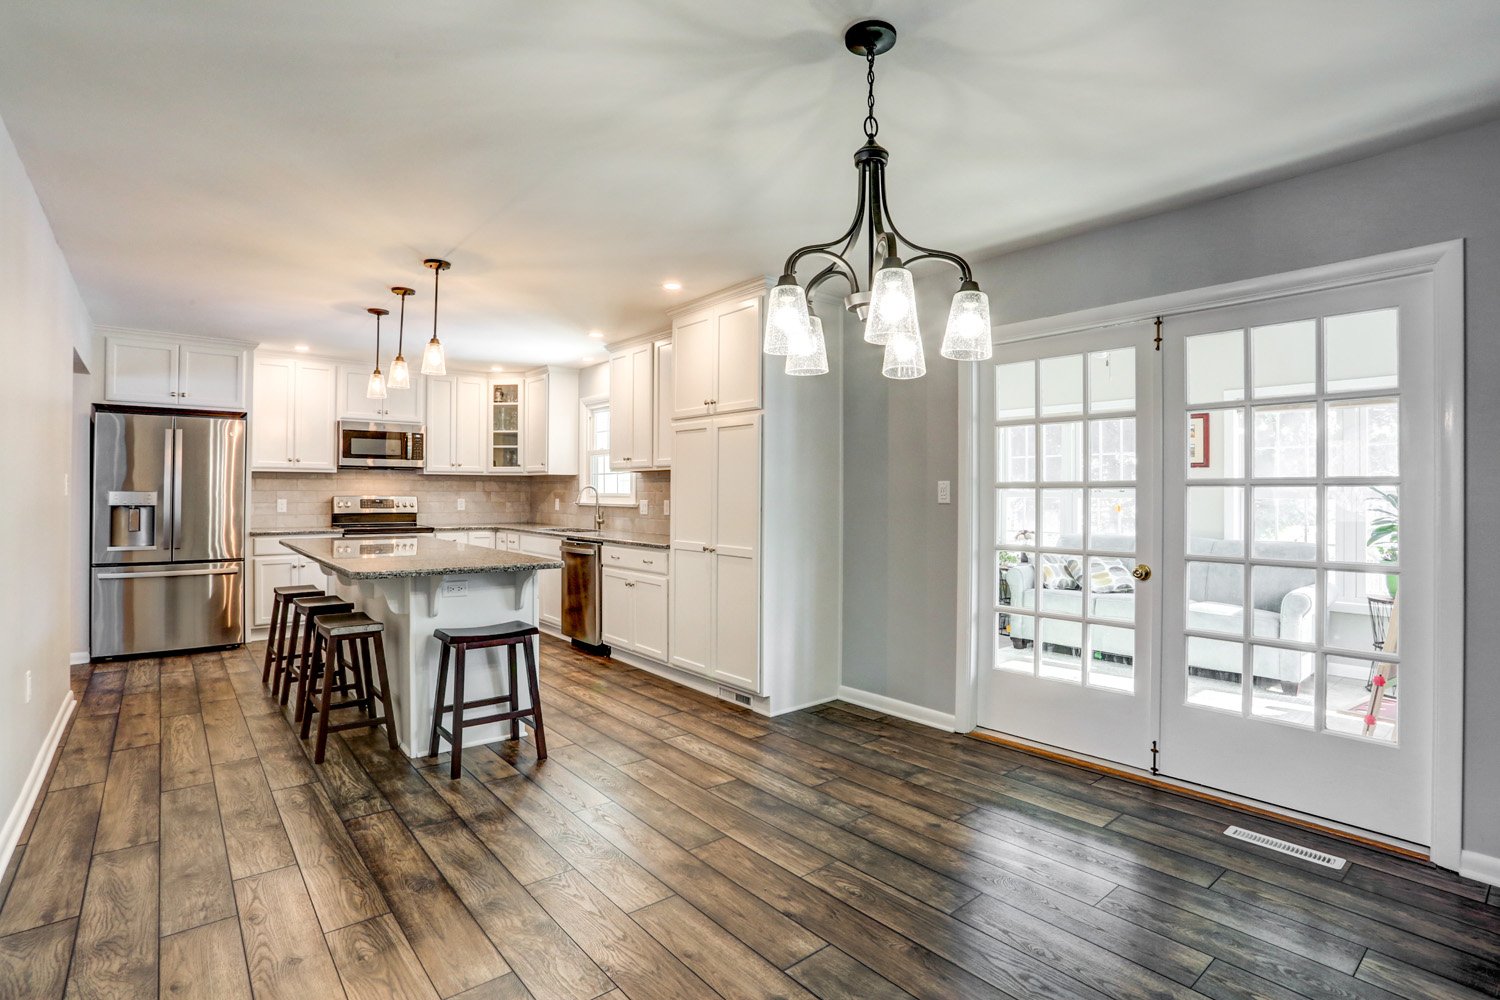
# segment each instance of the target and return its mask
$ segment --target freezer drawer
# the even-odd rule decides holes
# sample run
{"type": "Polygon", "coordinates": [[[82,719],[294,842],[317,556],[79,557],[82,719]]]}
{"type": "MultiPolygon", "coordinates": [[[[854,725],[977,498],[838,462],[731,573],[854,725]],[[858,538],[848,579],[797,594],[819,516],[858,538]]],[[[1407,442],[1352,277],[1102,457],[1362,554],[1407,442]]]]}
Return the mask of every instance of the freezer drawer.
{"type": "Polygon", "coordinates": [[[235,645],[244,642],[244,574],[241,562],[225,562],[93,568],[91,575],[91,655],[96,658],[141,655],[209,647],[235,645]]]}

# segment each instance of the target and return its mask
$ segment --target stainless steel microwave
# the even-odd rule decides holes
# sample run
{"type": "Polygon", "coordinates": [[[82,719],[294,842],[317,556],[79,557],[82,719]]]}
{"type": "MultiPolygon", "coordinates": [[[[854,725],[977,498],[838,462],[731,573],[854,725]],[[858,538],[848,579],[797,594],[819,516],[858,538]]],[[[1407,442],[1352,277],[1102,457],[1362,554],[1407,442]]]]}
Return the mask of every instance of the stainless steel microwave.
{"type": "Polygon", "coordinates": [[[425,459],[425,433],[423,428],[410,425],[348,421],[339,421],[339,467],[344,468],[387,468],[400,469],[423,468],[425,459]]]}

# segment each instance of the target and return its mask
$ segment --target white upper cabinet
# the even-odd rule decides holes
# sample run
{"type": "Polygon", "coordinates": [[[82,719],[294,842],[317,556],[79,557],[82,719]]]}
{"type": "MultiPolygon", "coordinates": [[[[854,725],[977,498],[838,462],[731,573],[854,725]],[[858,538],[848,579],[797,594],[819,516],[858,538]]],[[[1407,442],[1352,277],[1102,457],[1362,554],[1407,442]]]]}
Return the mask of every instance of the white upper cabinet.
{"type": "Polygon", "coordinates": [[[577,475],[579,459],[579,374],[576,369],[553,367],[528,374],[523,384],[522,453],[525,472],[534,474],[577,475]]]}
{"type": "Polygon", "coordinates": [[[363,420],[374,422],[422,423],[425,417],[424,396],[424,377],[413,375],[410,389],[388,388],[386,399],[370,399],[365,395],[372,370],[366,366],[340,365],[338,375],[338,420],[363,420]]]}
{"type": "Polygon", "coordinates": [[[429,473],[456,474],[481,473],[486,471],[486,441],[489,418],[488,379],[478,375],[447,375],[426,377],[426,454],[425,471],[429,473]]]}
{"type": "Polygon", "coordinates": [[[612,354],[610,362],[610,463],[612,469],[645,469],[653,466],[655,418],[654,344],[647,342],[612,354]]]}
{"type": "Polygon", "coordinates": [[[674,346],[672,408],[673,419],[758,409],[762,406],[761,317],[764,299],[764,287],[758,283],[752,291],[675,316],[673,326],[674,346]]]}
{"type": "Polygon", "coordinates": [[[244,409],[246,405],[246,378],[249,365],[249,350],[240,344],[191,341],[161,337],[110,334],[106,336],[105,367],[105,397],[107,401],[220,409],[244,409]]]}
{"type": "Polygon", "coordinates": [[[255,361],[254,404],[250,412],[251,464],[254,470],[292,470],[308,472],[334,472],[337,468],[337,436],[335,414],[335,366],[326,362],[271,356],[258,356],[255,361]]]}
{"type": "Polygon", "coordinates": [[[488,429],[488,460],[489,472],[523,472],[523,428],[522,378],[490,379],[488,390],[489,398],[489,410],[486,422],[488,429]]]}
{"type": "Polygon", "coordinates": [[[669,468],[671,464],[672,438],[672,396],[674,347],[670,338],[655,342],[655,390],[653,403],[654,417],[653,442],[653,466],[657,468],[669,468]]]}

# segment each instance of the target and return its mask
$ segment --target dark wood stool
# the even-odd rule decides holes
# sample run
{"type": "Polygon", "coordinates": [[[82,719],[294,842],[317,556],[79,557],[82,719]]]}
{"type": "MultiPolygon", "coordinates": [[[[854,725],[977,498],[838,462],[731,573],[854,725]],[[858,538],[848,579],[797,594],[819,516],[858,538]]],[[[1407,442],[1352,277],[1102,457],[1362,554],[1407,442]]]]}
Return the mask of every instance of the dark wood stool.
{"type": "Polygon", "coordinates": [[[274,602],[266,642],[266,651],[262,680],[262,684],[273,683],[273,696],[277,693],[284,670],[284,662],[290,651],[287,647],[290,603],[292,598],[303,596],[323,596],[323,591],[314,585],[289,585],[274,588],[274,602]]]}
{"type": "Polygon", "coordinates": [[[429,756],[438,755],[440,737],[447,739],[451,748],[451,778],[459,779],[461,771],[462,736],[464,728],[511,720],[511,739],[519,739],[519,719],[529,718],[534,729],[538,760],[547,758],[536,657],[531,640],[540,635],[536,626],[514,621],[491,626],[435,630],[434,636],[442,645],[439,666],[429,756]],[[464,700],[466,651],[498,646],[508,647],[509,694],[468,702],[464,700]],[[531,708],[518,710],[517,646],[524,652],[531,708]],[[464,711],[507,703],[510,710],[476,719],[464,719],[464,711]],[[453,702],[445,705],[450,652],[453,652],[453,702]],[[451,732],[440,725],[445,712],[453,714],[451,732]]]}
{"type": "Polygon", "coordinates": [[[315,620],[322,615],[351,613],[355,610],[353,604],[335,595],[297,597],[292,599],[293,622],[292,627],[294,637],[299,636],[300,652],[289,656],[283,676],[279,700],[284,707],[287,703],[294,682],[298,689],[293,718],[299,723],[303,718],[309,671],[316,656],[320,656],[323,644],[314,627],[315,620]]]}
{"type": "Polygon", "coordinates": [[[326,659],[316,655],[305,675],[310,678],[310,688],[301,722],[301,738],[307,739],[314,715],[318,715],[314,759],[315,764],[323,764],[328,733],[360,728],[386,727],[390,749],[399,752],[382,638],[384,625],[361,612],[318,615],[312,623],[326,652],[326,659]],[[336,724],[331,722],[331,711],[349,707],[363,708],[366,717],[336,724]],[[340,683],[337,665],[346,662],[339,654],[347,651],[347,662],[354,677],[353,683],[340,683]],[[332,699],[335,692],[346,692],[352,688],[356,697],[335,703],[332,699]],[[375,704],[378,700],[382,714],[376,715],[375,704]]]}

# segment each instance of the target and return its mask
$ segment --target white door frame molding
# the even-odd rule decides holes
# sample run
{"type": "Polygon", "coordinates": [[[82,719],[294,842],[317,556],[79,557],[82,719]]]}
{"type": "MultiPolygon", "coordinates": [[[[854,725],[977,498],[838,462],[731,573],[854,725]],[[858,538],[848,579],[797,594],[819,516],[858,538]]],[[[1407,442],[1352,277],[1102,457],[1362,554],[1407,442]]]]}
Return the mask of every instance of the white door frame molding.
{"type": "MultiPolygon", "coordinates": [[[[1437,513],[1438,565],[1454,568],[1451,599],[1437,604],[1434,621],[1432,827],[1431,861],[1454,871],[1461,865],[1463,781],[1464,599],[1464,437],[1464,241],[1454,240],[1326,265],[998,326],[993,331],[994,344],[1051,336],[1260,301],[1408,275],[1431,275],[1433,291],[1433,338],[1437,423],[1433,443],[1441,489],[1437,513]]],[[[976,726],[980,636],[989,634],[979,621],[981,526],[977,496],[980,438],[978,432],[979,365],[959,379],[959,604],[956,621],[955,728],[965,733],[976,726]]]]}

